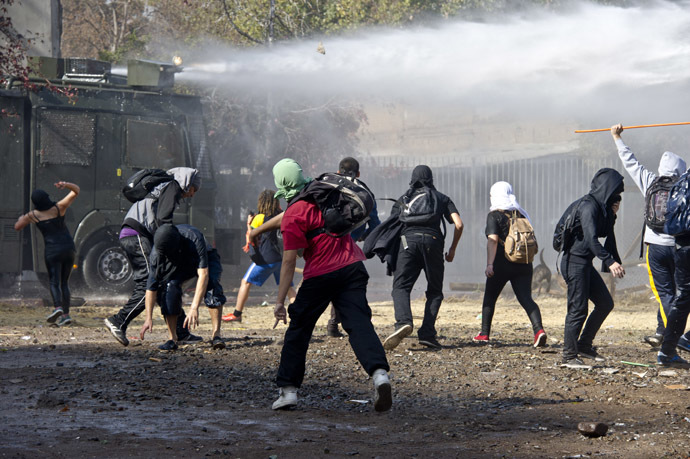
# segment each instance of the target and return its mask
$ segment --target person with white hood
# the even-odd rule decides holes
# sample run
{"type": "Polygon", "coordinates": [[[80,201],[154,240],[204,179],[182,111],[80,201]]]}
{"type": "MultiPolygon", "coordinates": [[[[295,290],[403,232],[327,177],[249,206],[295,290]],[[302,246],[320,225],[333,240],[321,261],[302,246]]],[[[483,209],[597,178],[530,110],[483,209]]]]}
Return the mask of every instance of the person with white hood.
{"type": "MultiPolygon", "coordinates": [[[[659,305],[656,331],[653,335],[645,336],[644,341],[654,347],[659,347],[662,343],[665,330],[674,297],[676,293],[675,267],[676,242],[674,236],[656,232],[647,225],[644,232],[644,242],[647,248],[645,256],[649,275],[650,286],[659,305]]],[[[611,133],[618,150],[618,154],[626,170],[637,186],[645,196],[654,183],[664,177],[680,177],[687,169],[686,163],[680,156],[668,151],[663,153],[660,160],[657,175],[640,164],[630,149],[622,140],[621,135],[624,129],[621,123],[611,127],[611,133]]],[[[680,338],[678,347],[690,352],[690,331],[680,338]]]]}
{"type": "Polygon", "coordinates": [[[518,301],[527,314],[532,326],[534,336],[533,347],[542,347],[546,345],[547,336],[543,329],[540,309],[532,297],[531,289],[533,270],[532,263],[516,263],[509,260],[505,255],[505,250],[498,250],[499,243],[503,244],[508,236],[512,213],[515,212],[516,217],[530,219],[529,215],[519,204],[513,192],[512,186],[503,180],[492,185],[490,192],[491,207],[488,215],[485,232],[487,239],[487,265],[485,270],[486,282],[482,308],[482,328],[480,333],[472,339],[477,342],[488,344],[496,302],[506,283],[510,281],[513,290],[518,301]]]}

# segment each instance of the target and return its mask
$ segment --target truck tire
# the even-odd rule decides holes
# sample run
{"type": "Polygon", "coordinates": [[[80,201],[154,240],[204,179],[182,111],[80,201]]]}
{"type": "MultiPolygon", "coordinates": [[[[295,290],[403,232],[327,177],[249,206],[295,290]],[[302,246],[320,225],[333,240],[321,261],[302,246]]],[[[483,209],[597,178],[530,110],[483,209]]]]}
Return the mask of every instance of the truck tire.
{"type": "Polygon", "coordinates": [[[97,244],[90,248],[84,258],[83,269],[83,276],[87,287],[91,294],[103,292],[104,293],[127,294],[131,293],[133,286],[131,266],[126,255],[117,242],[105,241],[97,244]]]}

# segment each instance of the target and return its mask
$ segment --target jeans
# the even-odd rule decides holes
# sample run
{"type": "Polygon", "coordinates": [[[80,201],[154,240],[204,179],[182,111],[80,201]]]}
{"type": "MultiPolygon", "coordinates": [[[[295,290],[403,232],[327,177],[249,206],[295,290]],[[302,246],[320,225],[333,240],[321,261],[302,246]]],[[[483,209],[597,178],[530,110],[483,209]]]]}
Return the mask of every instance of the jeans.
{"type": "Polygon", "coordinates": [[[656,333],[663,334],[666,327],[668,318],[676,291],[676,284],[674,279],[675,265],[675,254],[676,250],[675,246],[665,246],[654,244],[647,244],[647,264],[652,290],[659,304],[656,333]]]}
{"type": "Polygon", "coordinates": [[[55,308],[61,307],[65,315],[69,314],[71,296],[68,283],[73,266],[75,257],[75,253],[74,249],[70,247],[63,250],[54,250],[46,249],[45,262],[48,271],[51,297],[55,308]]]}
{"type": "MultiPolygon", "coordinates": [[[[664,333],[664,338],[661,349],[662,352],[667,355],[674,355],[676,352],[676,346],[680,337],[685,329],[690,308],[690,246],[685,246],[677,248],[675,262],[676,267],[675,272],[675,281],[678,289],[678,293],[673,302],[671,309],[667,318],[667,326],[664,333]]],[[[690,333],[686,334],[687,339],[690,333]]]]}

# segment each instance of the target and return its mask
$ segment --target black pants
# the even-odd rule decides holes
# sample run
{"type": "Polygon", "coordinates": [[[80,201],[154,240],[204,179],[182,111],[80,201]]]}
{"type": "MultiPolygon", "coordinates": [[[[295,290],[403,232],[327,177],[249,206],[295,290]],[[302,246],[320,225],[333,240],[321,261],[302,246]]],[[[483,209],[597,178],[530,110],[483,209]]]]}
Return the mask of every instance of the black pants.
{"type": "Polygon", "coordinates": [[[675,246],[665,246],[654,244],[647,244],[647,264],[650,276],[650,284],[660,307],[657,316],[657,323],[656,334],[664,334],[668,317],[671,309],[673,300],[676,292],[676,284],[674,279],[676,250],[675,246]]]}
{"type": "Polygon", "coordinates": [[[601,326],[614,306],[613,300],[602,278],[591,263],[579,263],[569,259],[567,253],[563,258],[561,264],[561,271],[567,284],[567,312],[565,322],[563,357],[567,359],[578,356],[578,349],[586,349],[591,347],[594,339],[601,326]],[[588,300],[593,302],[594,308],[588,317],[588,300]]]}
{"type": "Polygon", "coordinates": [[[384,349],[371,321],[371,311],[366,298],[366,290],[369,276],[362,262],[357,262],[333,272],[305,280],[299,290],[294,303],[289,306],[288,311],[290,322],[285,335],[276,382],[279,387],[291,386],[300,387],[304,378],[306,355],[315,324],[331,301],[342,320],[343,329],[347,332],[350,344],[364,370],[371,376],[376,369],[390,370],[384,349]]]}
{"type": "Polygon", "coordinates": [[[486,280],[482,309],[482,334],[489,336],[496,302],[505,285],[509,280],[518,301],[527,314],[535,334],[542,329],[542,320],[539,307],[533,299],[531,293],[531,286],[533,270],[532,263],[524,264],[512,263],[499,251],[496,255],[494,262],[494,275],[486,280]]]}
{"type": "MultiPolygon", "coordinates": [[[[111,321],[124,332],[132,321],[145,310],[145,295],[147,282],[149,274],[149,258],[153,245],[151,240],[141,235],[124,237],[119,240],[121,247],[125,252],[130,263],[133,273],[134,289],[127,303],[122,307],[118,313],[111,317],[111,321]]],[[[183,324],[186,317],[183,310],[178,318],[177,327],[178,338],[183,337],[189,334],[188,330],[183,328],[183,324]]]]}
{"type": "MultiPolygon", "coordinates": [[[[680,337],[683,333],[687,324],[687,319],[690,312],[690,246],[685,246],[677,248],[675,262],[675,280],[678,290],[667,319],[667,326],[664,333],[664,338],[661,350],[665,355],[672,355],[676,353],[676,346],[680,337]]],[[[690,339],[690,332],[688,332],[685,337],[690,339]]]]}
{"type": "Polygon", "coordinates": [[[69,314],[71,296],[68,283],[70,275],[72,271],[75,257],[75,251],[73,247],[58,248],[52,247],[46,247],[45,257],[44,260],[47,268],[49,279],[50,291],[54,307],[63,309],[64,314],[69,314]]]}
{"type": "Polygon", "coordinates": [[[443,259],[444,242],[441,237],[429,234],[417,233],[405,233],[405,241],[400,245],[394,277],[392,295],[394,305],[396,324],[396,329],[408,324],[413,325],[410,297],[412,289],[422,270],[424,270],[427,282],[426,301],[423,322],[418,331],[418,339],[436,338],[435,324],[443,298],[444,258],[443,259]]]}

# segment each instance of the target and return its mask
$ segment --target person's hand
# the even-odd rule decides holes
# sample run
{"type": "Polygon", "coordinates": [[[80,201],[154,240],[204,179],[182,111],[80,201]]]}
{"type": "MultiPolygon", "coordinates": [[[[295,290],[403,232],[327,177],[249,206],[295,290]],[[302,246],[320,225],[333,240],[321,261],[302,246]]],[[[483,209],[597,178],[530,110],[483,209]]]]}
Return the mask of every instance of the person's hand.
{"type": "Polygon", "coordinates": [[[611,133],[614,139],[618,139],[620,138],[620,134],[624,131],[624,129],[621,123],[620,123],[611,127],[611,133]]]}
{"type": "Polygon", "coordinates": [[[274,328],[276,327],[281,320],[286,324],[287,324],[287,312],[285,307],[283,303],[277,303],[274,307],[274,316],[276,319],[276,321],[273,327],[274,328]]]}
{"type": "Polygon", "coordinates": [[[55,183],[54,186],[59,189],[64,189],[66,186],[66,182],[64,181],[59,181],[55,183]]]}
{"type": "Polygon", "coordinates": [[[494,275],[493,264],[489,264],[486,266],[485,273],[485,274],[487,278],[491,278],[494,275]]]}
{"type": "Polygon", "coordinates": [[[140,339],[143,340],[145,339],[145,334],[147,331],[152,332],[153,330],[153,325],[151,320],[147,319],[144,323],[141,329],[140,334],[140,339]]]}
{"type": "Polygon", "coordinates": [[[191,330],[196,328],[198,324],[198,307],[196,307],[192,306],[183,324],[183,327],[188,329],[191,330]]]}
{"type": "Polygon", "coordinates": [[[612,204],[612,211],[614,215],[616,215],[620,207],[620,201],[618,201],[612,204]]]}
{"type": "Polygon", "coordinates": [[[445,260],[448,262],[452,262],[454,258],[455,254],[455,250],[456,249],[452,248],[445,254],[445,260]]]}
{"type": "Polygon", "coordinates": [[[609,268],[610,271],[615,278],[623,278],[625,274],[625,271],[622,265],[617,262],[614,262],[609,268]]]}
{"type": "Polygon", "coordinates": [[[256,247],[257,245],[259,235],[256,233],[256,229],[253,229],[247,233],[247,239],[248,243],[256,247]]]}

